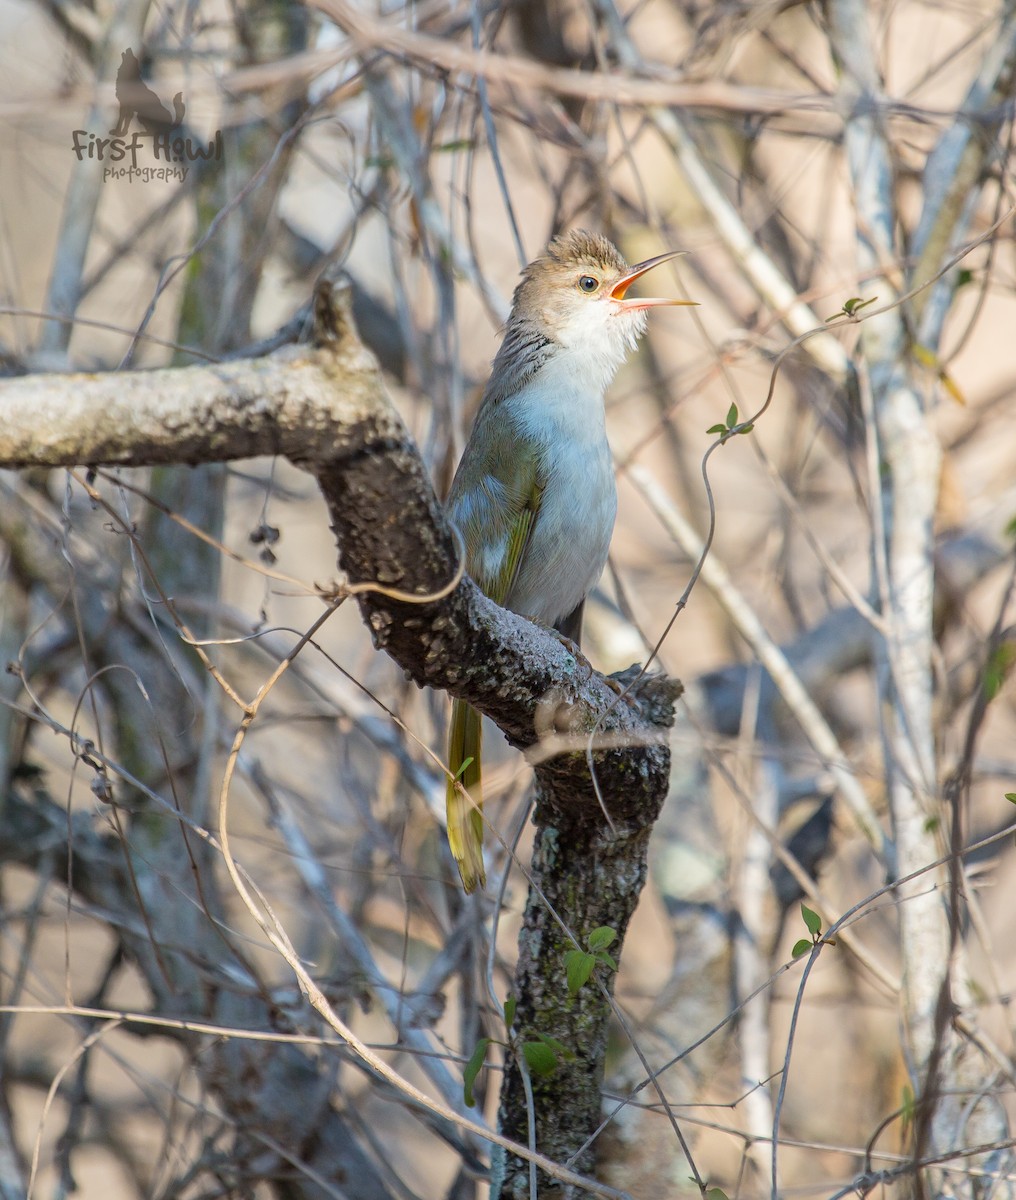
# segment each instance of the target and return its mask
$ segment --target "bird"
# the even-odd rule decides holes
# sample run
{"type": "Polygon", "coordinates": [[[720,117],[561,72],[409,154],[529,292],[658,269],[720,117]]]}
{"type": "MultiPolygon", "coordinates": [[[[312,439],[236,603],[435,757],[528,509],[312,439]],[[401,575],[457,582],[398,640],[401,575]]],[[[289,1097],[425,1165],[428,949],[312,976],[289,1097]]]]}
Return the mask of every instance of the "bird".
{"type": "MultiPolygon", "coordinates": [[[[600,577],[607,558],[617,507],[612,459],[606,433],[604,395],[615,374],[646,328],[649,307],[694,304],[689,300],[627,297],[628,288],[646,272],[684,252],[672,250],[630,267],[606,236],[575,229],[553,238],[543,253],[524,268],[472,429],[448,493],[446,509],[465,546],[465,570],[493,601],[579,644],[585,597],[600,577]]],[[[448,741],[447,836],[466,893],[485,884],[481,772],[481,716],[466,701],[453,699],[448,741]]]]}

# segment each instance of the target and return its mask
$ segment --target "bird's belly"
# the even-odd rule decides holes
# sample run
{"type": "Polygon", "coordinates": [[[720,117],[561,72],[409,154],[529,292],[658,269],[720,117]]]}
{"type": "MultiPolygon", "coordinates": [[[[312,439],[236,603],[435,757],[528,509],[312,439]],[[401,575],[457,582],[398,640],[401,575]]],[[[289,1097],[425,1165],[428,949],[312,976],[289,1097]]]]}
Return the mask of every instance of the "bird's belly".
{"type": "Polygon", "coordinates": [[[605,443],[598,446],[575,446],[571,452],[548,466],[547,483],[541,500],[539,516],[506,606],[544,624],[555,624],[577,606],[599,579],[606,562],[616,514],[616,491],[609,449],[605,443]]]}

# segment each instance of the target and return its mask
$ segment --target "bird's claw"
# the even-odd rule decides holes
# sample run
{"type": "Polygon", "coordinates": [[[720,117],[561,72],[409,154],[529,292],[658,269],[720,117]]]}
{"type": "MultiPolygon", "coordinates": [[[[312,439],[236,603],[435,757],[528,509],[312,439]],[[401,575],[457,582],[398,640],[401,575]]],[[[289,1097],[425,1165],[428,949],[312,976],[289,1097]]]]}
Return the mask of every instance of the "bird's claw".
{"type": "Polygon", "coordinates": [[[614,676],[605,676],[604,680],[608,687],[617,694],[620,699],[624,700],[627,705],[637,712],[641,712],[641,706],[639,701],[635,694],[630,690],[630,683],[625,683],[614,676]]]}
{"type": "Polygon", "coordinates": [[[578,666],[586,671],[585,683],[587,683],[594,673],[594,668],[576,642],[551,626],[548,630],[575,659],[578,666]]]}

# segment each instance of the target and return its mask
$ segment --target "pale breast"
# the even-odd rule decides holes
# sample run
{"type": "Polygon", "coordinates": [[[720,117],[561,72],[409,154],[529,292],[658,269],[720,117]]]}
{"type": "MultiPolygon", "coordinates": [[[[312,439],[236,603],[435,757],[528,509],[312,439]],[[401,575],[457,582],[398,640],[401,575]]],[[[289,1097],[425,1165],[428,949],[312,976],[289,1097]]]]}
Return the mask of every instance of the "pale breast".
{"type": "Polygon", "coordinates": [[[576,386],[575,374],[550,372],[544,369],[538,386],[520,395],[513,415],[522,420],[526,433],[543,448],[541,457],[546,483],[532,536],[507,606],[542,623],[553,624],[571,612],[598,581],[606,562],[615,520],[617,503],[612,461],[606,434],[601,391],[576,386]]]}
{"type": "Polygon", "coordinates": [[[550,469],[538,519],[507,606],[544,624],[555,624],[574,609],[598,581],[606,562],[616,515],[616,492],[609,450],[604,442],[601,454],[563,454],[550,469]]]}

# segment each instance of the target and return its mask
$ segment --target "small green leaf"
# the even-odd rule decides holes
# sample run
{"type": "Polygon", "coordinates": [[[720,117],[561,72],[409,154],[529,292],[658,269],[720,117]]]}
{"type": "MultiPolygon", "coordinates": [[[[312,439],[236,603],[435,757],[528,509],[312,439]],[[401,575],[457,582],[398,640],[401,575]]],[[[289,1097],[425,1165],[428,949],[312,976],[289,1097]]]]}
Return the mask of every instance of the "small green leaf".
{"type": "Polygon", "coordinates": [[[596,960],[593,955],[580,950],[572,950],[567,952],[565,956],[565,963],[569,993],[574,996],[589,979],[595,966],[596,960]]]}
{"type": "Polygon", "coordinates": [[[587,945],[589,950],[594,953],[602,950],[606,950],[616,939],[617,935],[616,930],[610,927],[598,927],[589,934],[587,941],[587,945]]]}
{"type": "Polygon", "coordinates": [[[1016,516],[1013,516],[1007,523],[1004,530],[1005,535],[1011,538],[1016,538],[1016,516]]]}
{"type": "Polygon", "coordinates": [[[517,1001],[514,996],[510,995],[504,1000],[503,1010],[504,1022],[507,1029],[510,1030],[514,1022],[517,1005],[517,1001]]]}
{"type": "Polygon", "coordinates": [[[802,903],[801,908],[802,917],[809,932],[814,938],[818,935],[821,929],[821,919],[819,915],[802,903]]]}
{"type": "Polygon", "coordinates": [[[845,301],[840,311],[826,318],[827,322],[832,321],[844,316],[850,318],[854,318],[861,309],[875,302],[878,298],[877,295],[866,300],[860,297],[852,297],[845,301]]]}
{"type": "MultiPolygon", "coordinates": [[[[727,426],[720,424],[715,424],[705,431],[709,434],[725,434],[727,431],[727,426]]],[[[1014,523],[1016,523],[1016,519],[1014,519],[1014,523]]]]}
{"type": "Polygon", "coordinates": [[[747,434],[753,431],[755,423],[751,422],[746,424],[738,431],[742,434],[747,434]]]}
{"type": "Polygon", "coordinates": [[[970,269],[962,268],[957,273],[955,286],[957,290],[969,284],[973,281],[974,277],[973,273],[970,269]]]}
{"type": "Polygon", "coordinates": [[[1004,642],[995,648],[986,664],[983,679],[983,686],[986,698],[990,701],[994,699],[1004,684],[1011,670],[1016,659],[1016,644],[1009,642],[1004,642]]]}
{"type": "Polygon", "coordinates": [[[1016,792],[1004,793],[1006,799],[1011,803],[1016,804],[1016,792]]]}
{"type": "Polygon", "coordinates": [[[609,954],[605,952],[601,952],[596,955],[597,962],[615,972],[618,970],[618,965],[616,960],[609,954]]]}
{"type": "Polygon", "coordinates": [[[480,1038],[463,1072],[463,1088],[465,1105],[471,1109],[476,1104],[473,1089],[478,1074],[484,1063],[487,1049],[490,1042],[489,1038],[480,1038]]]}
{"type": "Polygon", "coordinates": [[[560,1041],[548,1035],[539,1032],[534,1036],[551,1049],[560,1057],[567,1059],[571,1059],[575,1057],[570,1050],[560,1041]]]}
{"type": "Polygon", "coordinates": [[[726,428],[731,428],[737,424],[738,416],[738,409],[736,403],[731,403],[726,415],[726,428]]]}
{"type": "Polygon", "coordinates": [[[523,1043],[522,1050],[525,1061],[531,1073],[541,1077],[550,1076],[558,1066],[557,1056],[553,1049],[543,1041],[531,1041],[523,1043]]]}
{"type": "Polygon", "coordinates": [[[475,144],[472,140],[466,139],[459,139],[445,142],[437,145],[432,148],[432,153],[446,153],[473,149],[475,144]]]}
{"type": "Polygon", "coordinates": [[[796,942],[792,948],[792,958],[798,958],[810,952],[814,943],[807,939],[801,939],[796,942]]]}
{"type": "Polygon", "coordinates": [[[877,296],[865,300],[860,297],[853,297],[846,302],[843,307],[846,314],[850,316],[856,315],[861,309],[870,305],[877,299],[877,296]]]}
{"type": "Polygon", "coordinates": [[[902,1090],[901,1103],[901,1117],[904,1127],[913,1121],[916,1111],[915,1097],[912,1088],[908,1085],[904,1085],[902,1090]]]}
{"type": "Polygon", "coordinates": [[[728,1200],[726,1193],[720,1187],[712,1187],[707,1190],[705,1194],[705,1200],[728,1200]]]}
{"type": "Polygon", "coordinates": [[[472,763],[474,761],[473,757],[467,757],[461,764],[458,770],[454,776],[455,780],[459,780],[467,769],[472,763]]]}

